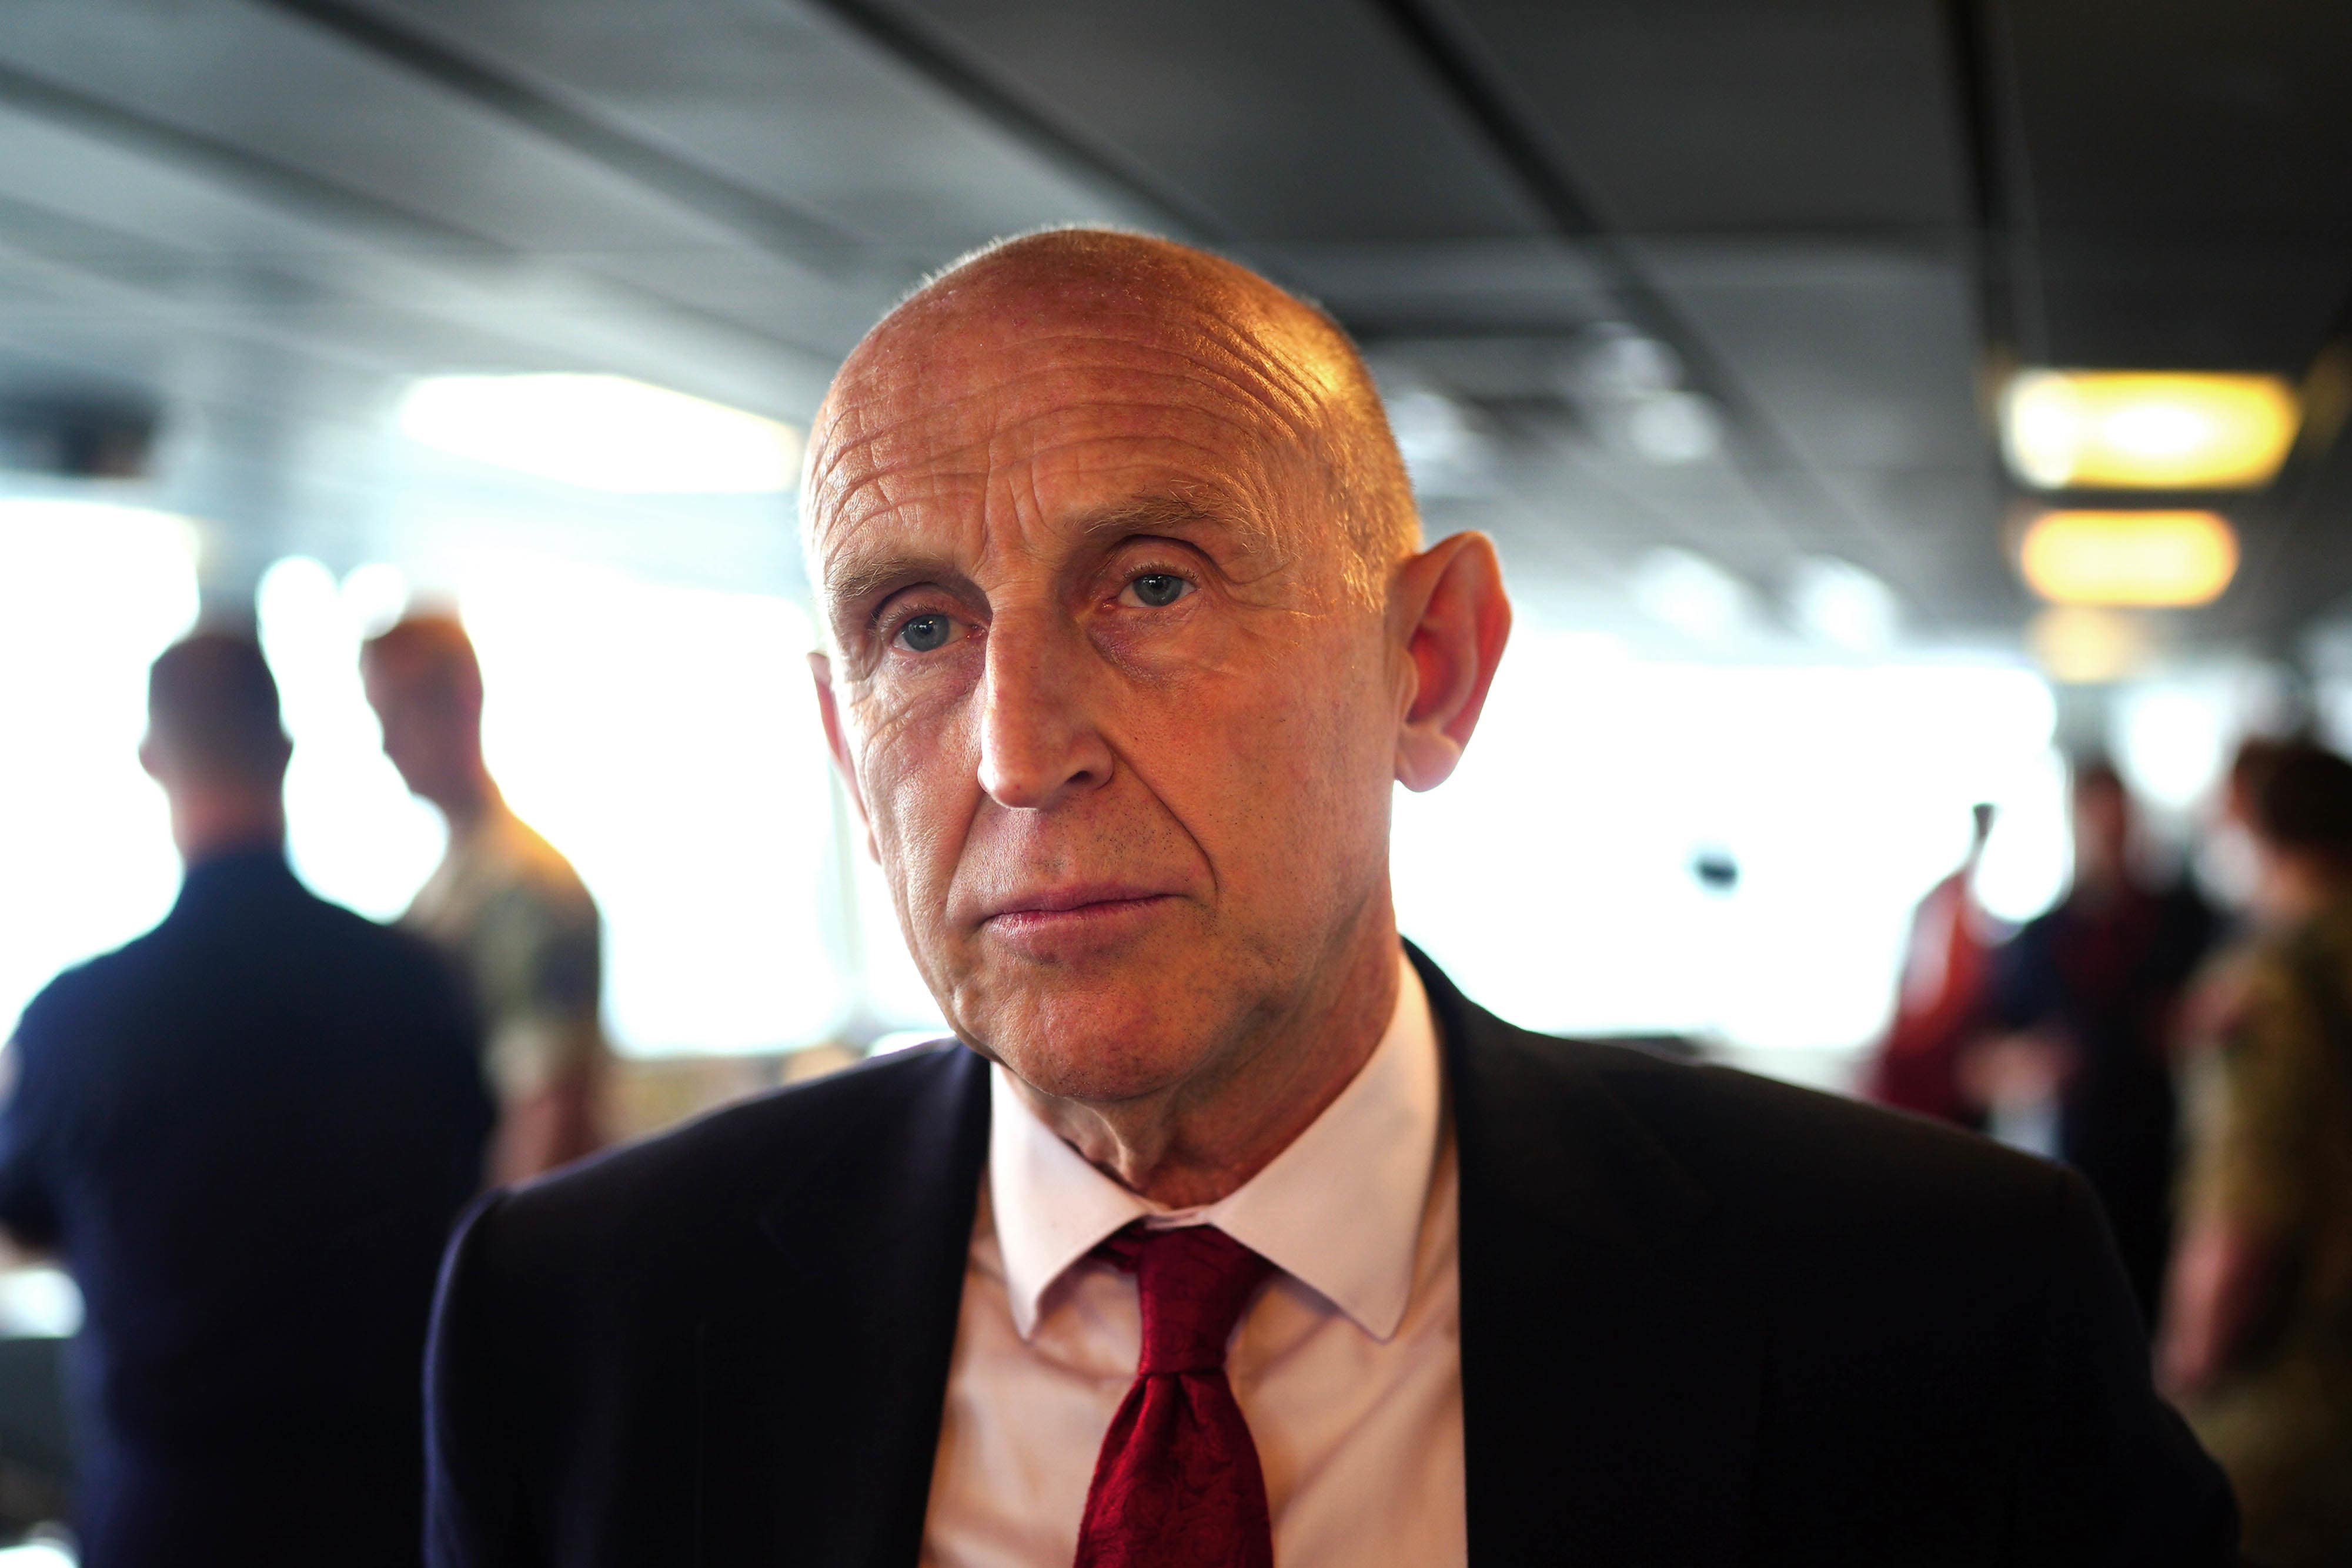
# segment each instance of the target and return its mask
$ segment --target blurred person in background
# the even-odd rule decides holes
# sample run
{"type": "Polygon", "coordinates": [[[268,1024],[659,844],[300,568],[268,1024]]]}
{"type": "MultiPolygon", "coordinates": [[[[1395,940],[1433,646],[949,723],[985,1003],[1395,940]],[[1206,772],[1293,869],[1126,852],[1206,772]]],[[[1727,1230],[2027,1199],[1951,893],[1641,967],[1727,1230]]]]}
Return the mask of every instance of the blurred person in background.
{"type": "Polygon", "coordinates": [[[2191,1080],[2189,1157],[2182,1191],[2183,1236],[2172,1266],[2158,1347],[2162,1378],[2238,1488],[2250,1556],[2274,1568],[2352,1564],[2352,764],[2307,744],[2277,750],[2253,784],[2248,818],[2257,852],[2253,910],[2257,925],[2229,1012],[2191,1080]]]}
{"type": "Polygon", "coordinates": [[[2226,919],[2250,919],[2261,890],[2264,856],[2255,824],[2256,803],[2263,782],[2275,763],[2310,744],[2305,738],[2249,736],[2236,747],[2211,806],[2206,830],[2196,856],[2197,873],[2226,919]]]}
{"type": "Polygon", "coordinates": [[[2186,990],[2171,1038],[2176,1081],[2200,1071],[2199,1055],[2221,1042],[2242,1010],[2247,981],[2259,967],[2263,932],[2257,907],[2266,857],[2254,824],[2256,800],[2273,766],[2308,743],[2252,736],[2237,747],[2211,805],[2194,862],[2200,884],[2211,894],[2217,912],[2217,940],[2186,990]]]}
{"type": "Polygon", "coordinates": [[[1975,896],[1975,877],[1995,819],[1995,807],[1981,802],[1972,808],[1970,842],[1961,864],[1927,893],[1915,911],[1906,944],[1894,1016],[1864,1081],[1869,1097],[1882,1103],[1980,1131],[1983,1109],[1969,1101],[1958,1081],[1959,1057],[1982,1027],[1998,924],[1975,896]]]}
{"type": "MultiPolygon", "coordinates": [[[[1399,937],[1388,861],[1394,790],[1439,786],[1471,740],[1511,622],[1494,547],[1475,533],[1423,544],[1410,485],[1367,367],[1328,317],[1232,262],[1142,235],[1065,229],[993,246],[931,279],[854,350],[812,423],[801,516],[827,634],[814,663],[824,730],[916,960],[959,1038],[791,1088],[484,1203],[452,1247],[431,1352],[432,1552],[443,1568],[635,1568],[658,1562],[889,1563],[943,1568],[1354,1568],[1368,1563],[2212,1565],[2231,1562],[2234,1524],[2223,1479],[2152,1390],[2145,1341],[2093,1196],[2077,1175],[1937,1125],[1742,1074],[1521,1031],[1477,1007],[1399,937]]],[[[1573,893],[1496,868],[1496,888],[1530,917],[1573,893]]]]}
{"type": "Polygon", "coordinates": [[[1967,1051],[1958,1074],[1965,1092],[1996,1120],[2041,1104],[2055,1108],[2053,1154],[2084,1175],[2105,1206],[2145,1322],[2153,1322],[2169,1244],[2178,1113],[2168,1048],[2177,1004],[2213,936],[2212,911],[2185,880],[2154,886],[2140,866],[2134,803],[2119,773],[2103,759],[2078,765],[2071,786],[2074,856],[2073,881],[2060,904],[2027,924],[1997,953],[1992,974],[1991,1022],[2000,1031],[1967,1051]]]}
{"type": "Polygon", "coordinates": [[[19,1243],[56,1250],[81,1290],[88,1315],[69,1375],[79,1472],[75,1520],[87,1568],[154,1568],[204,1562],[298,1565],[414,1565],[420,1556],[420,1364],[436,1263],[452,1221],[480,1186],[490,1109],[479,1080],[476,1026],[442,960],[423,943],[317,899],[299,883],[284,860],[281,786],[289,754],[272,675],[249,637],[205,632],[169,649],[152,665],[142,764],[165,791],[186,880],[165,921],[132,944],[60,976],[26,1009],[10,1050],[15,1083],[0,1119],[0,1221],[19,1243]]]}
{"type": "Polygon", "coordinates": [[[363,645],[364,692],[381,724],[383,750],[412,791],[439,810],[448,826],[446,854],[402,920],[455,957],[469,981],[485,1028],[485,1069],[500,1108],[490,1175],[499,1184],[524,1180],[590,1154],[604,1142],[602,1095],[610,1063],[601,1021],[602,926],[593,899],[568,860],[511,810],[484,762],[481,734],[484,687],[475,650],[461,623],[451,614],[413,613],[363,645]]]}

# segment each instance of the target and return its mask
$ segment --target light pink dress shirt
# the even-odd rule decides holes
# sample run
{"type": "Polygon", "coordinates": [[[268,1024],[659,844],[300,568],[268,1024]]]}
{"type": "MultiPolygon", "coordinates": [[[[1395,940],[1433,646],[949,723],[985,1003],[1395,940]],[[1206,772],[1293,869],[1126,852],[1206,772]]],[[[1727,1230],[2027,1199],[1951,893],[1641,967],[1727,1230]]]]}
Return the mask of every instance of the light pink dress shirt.
{"type": "Polygon", "coordinates": [[[1133,1378],[1140,1343],[1133,1279],[1087,1256],[1097,1243],[1131,1221],[1214,1224],[1271,1260],[1279,1271],[1244,1313],[1228,1354],[1228,1374],[1258,1450],[1271,1508],[1276,1568],[1355,1568],[1373,1563],[1439,1567],[1466,1563],[1454,1155],[1435,1030],[1419,977],[1403,962],[1393,1019],[1368,1063],[1317,1120],[1256,1176],[1217,1204],[1173,1214],[1158,1208],[1095,1169],[1034,1116],[1000,1067],[993,1071],[989,1168],[971,1240],[920,1561],[929,1568],[1068,1568],[1101,1440],[1133,1378]]]}

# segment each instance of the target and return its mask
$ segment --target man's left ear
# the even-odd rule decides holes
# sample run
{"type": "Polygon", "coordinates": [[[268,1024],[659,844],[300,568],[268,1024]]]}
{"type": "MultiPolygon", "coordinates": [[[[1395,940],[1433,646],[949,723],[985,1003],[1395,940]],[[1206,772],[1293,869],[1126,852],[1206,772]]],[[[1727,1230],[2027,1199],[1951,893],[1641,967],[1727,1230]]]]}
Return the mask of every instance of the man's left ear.
{"type": "Polygon", "coordinates": [[[1391,625],[1400,625],[1412,668],[1412,685],[1402,716],[1396,751],[1396,779],[1416,792],[1432,789],[1452,774],[1477,722],[1509,634],[1512,614],[1495,547],[1483,533],[1466,532],[1447,538],[1399,568],[1391,600],[1391,625]]]}

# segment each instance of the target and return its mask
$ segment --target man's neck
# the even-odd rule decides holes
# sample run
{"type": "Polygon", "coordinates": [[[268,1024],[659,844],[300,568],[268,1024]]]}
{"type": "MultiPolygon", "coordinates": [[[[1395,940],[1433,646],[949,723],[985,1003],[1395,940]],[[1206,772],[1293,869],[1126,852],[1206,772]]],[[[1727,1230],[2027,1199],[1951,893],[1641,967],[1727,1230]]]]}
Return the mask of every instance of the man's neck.
{"type": "Polygon", "coordinates": [[[236,854],[282,850],[286,835],[282,807],[275,800],[227,799],[175,799],[173,802],[173,834],[184,866],[191,867],[236,854]]]}
{"type": "Polygon", "coordinates": [[[475,830],[503,808],[503,796],[486,769],[475,772],[460,788],[446,791],[433,802],[445,817],[452,837],[461,837],[475,830]]]}
{"type": "Polygon", "coordinates": [[[1367,922],[1291,1009],[1257,1029],[1234,1051],[1220,1053],[1216,1068],[1159,1093],[1108,1104],[1044,1095],[1016,1076],[1013,1084],[1041,1120],[1093,1165],[1139,1195],[1169,1208],[1188,1208],[1213,1203],[1235,1191],[1297,1139],[1354,1079],[1381,1042],[1393,1016],[1399,987],[1400,942],[1391,909],[1383,899],[1377,918],[1367,922]]]}

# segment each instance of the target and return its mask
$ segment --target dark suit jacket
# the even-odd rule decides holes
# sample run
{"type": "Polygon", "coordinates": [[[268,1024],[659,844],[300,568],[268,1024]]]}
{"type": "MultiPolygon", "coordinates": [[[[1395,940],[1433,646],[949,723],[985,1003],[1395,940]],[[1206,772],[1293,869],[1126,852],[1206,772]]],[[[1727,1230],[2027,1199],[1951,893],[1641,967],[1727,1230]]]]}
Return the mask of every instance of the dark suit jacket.
{"type": "Polygon", "coordinates": [[[163,925],[127,946],[60,977],[26,1010],[16,1032],[19,1080],[0,1123],[0,1220],[23,1239],[57,1246],[85,1295],[88,1325],[74,1348],[70,1384],[81,1470],[76,1516],[89,1568],[152,1563],[415,1563],[421,1530],[421,1364],[436,1269],[452,1224],[478,1189],[491,1110],[480,1078],[476,1029],[455,980],[422,945],[310,895],[274,851],[200,863],[163,925]]]}
{"type": "MultiPolygon", "coordinates": [[[[1681,1568],[1727,1564],[2221,1564],[2233,1560],[2233,1510],[2221,1477],[2149,1389],[2143,1337],[2094,1201],[2077,1177],[1962,1134],[1739,1074],[1527,1033],[1482,1012],[1422,962],[1444,1044],[1459,1146],[1461,1293],[1470,1562],[1681,1568]]],[[[429,1377],[432,1560],[449,1568],[517,1564],[914,1565],[919,1548],[990,1113],[982,1062],[954,1045],[905,1055],[751,1103],[481,1207],[446,1261],[429,1377]]]]}

